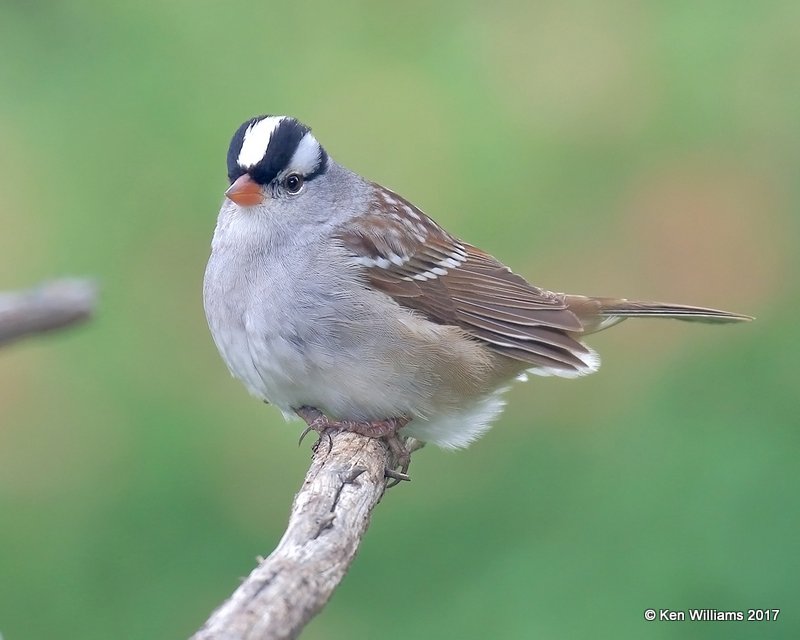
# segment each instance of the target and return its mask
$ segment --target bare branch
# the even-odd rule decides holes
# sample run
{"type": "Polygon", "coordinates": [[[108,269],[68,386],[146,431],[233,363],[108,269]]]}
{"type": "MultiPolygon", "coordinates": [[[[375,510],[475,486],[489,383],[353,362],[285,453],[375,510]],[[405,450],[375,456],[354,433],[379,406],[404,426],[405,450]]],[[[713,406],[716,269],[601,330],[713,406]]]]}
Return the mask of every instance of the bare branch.
{"type": "Polygon", "coordinates": [[[369,523],[372,510],[380,500],[386,487],[384,471],[390,463],[390,453],[383,441],[348,432],[334,433],[331,440],[325,435],[318,444],[304,483],[294,500],[287,529],[277,547],[245,580],[227,601],[216,610],[191,640],[272,640],[296,638],[303,628],[325,605],[349,568],[369,523]]]}
{"type": "Polygon", "coordinates": [[[95,305],[97,294],[96,286],[92,281],[84,279],[62,279],[41,284],[35,288],[21,291],[0,293],[0,346],[26,336],[55,330],[87,320],[91,315],[95,305]]]}

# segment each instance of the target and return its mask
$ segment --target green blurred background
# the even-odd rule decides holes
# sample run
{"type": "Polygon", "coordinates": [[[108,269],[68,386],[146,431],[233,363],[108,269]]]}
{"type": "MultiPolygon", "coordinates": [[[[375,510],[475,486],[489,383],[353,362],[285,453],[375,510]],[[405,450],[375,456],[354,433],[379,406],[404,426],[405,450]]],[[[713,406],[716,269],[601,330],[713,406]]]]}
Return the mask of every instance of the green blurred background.
{"type": "Polygon", "coordinates": [[[376,3],[348,0],[333,3],[59,2],[0,3],[0,289],[19,288],[56,275],[94,274],[103,287],[102,308],[90,326],[19,344],[0,352],[0,631],[5,639],[187,637],[277,541],[309,459],[308,446],[296,447],[299,428],[255,400],[229,376],[208,335],[201,304],[201,280],[225,179],[224,157],[229,138],[240,122],[257,113],[289,113],[307,122],[338,161],[404,194],[455,233],[496,254],[537,284],[560,291],[648,298],[717,306],[758,316],[756,324],[722,328],[665,322],[631,322],[590,340],[606,358],[602,373],[580,380],[538,379],[512,389],[508,411],[484,440],[457,454],[428,448],[415,455],[412,483],[391,491],[378,509],[358,559],[328,607],[307,629],[305,638],[799,638],[798,459],[800,412],[797,336],[800,143],[800,5],[796,2],[610,2],[376,3]],[[782,608],[780,619],[770,623],[644,622],[644,608],[782,608]]]}

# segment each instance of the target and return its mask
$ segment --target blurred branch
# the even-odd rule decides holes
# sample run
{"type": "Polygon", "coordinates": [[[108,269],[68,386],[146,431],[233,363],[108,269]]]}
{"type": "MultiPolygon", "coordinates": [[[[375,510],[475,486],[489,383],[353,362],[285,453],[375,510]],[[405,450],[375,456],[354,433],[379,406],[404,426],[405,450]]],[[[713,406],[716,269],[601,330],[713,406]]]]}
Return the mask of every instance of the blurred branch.
{"type": "Polygon", "coordinates": [[[34,288],[21,291],[0,293],[0,346],[29,335],[52,331],[85,321],[90,317],[96,303],[97,289],[92,281],[84,279],[62,279],[44,283],[34,288]]]}
{"type": "Polygon", "coordinates": [[[191,640],[271,640],[296,638],[305,626],[325,605],[349,568],[369,523],[372,510],[380,500],[386,488],[385,469],[390,466],[390,454],[383,441],[348,432],[337,432],[329,441],[326,435],[318,442],[305,480],[293,503],[287,529],[273,553],[259,564],[226,602],[216,610],[191,640]]]}

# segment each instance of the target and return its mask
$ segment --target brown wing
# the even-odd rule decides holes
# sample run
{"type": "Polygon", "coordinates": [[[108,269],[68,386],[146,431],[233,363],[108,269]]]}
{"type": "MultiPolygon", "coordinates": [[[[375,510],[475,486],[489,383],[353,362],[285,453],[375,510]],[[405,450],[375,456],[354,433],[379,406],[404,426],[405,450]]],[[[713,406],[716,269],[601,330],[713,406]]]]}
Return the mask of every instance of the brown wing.
{"type": "Polygon", "coordinates": [[[423,213],[400,196],[376,184],[377,195],[372,207],[357,224],[350,223],[338,231],[338,238],[353,255],[356,263],[364,267],[371,285],[389,295],[400,304],[423,314],[433,322],[457,326],[499,353],[553,374],[570,376],[593,371],[597,365],[595,353],[568,334],[584,330],[581,322],[567,307],[564,296],[535,287],[488,254],[451,236],[423,213]]]}

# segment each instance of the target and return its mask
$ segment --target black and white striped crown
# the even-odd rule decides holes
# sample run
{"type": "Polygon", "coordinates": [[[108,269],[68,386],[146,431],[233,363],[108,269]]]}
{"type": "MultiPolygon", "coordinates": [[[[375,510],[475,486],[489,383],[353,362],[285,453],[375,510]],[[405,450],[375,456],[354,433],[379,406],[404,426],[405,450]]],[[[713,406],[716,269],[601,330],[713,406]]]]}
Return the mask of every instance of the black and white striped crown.
{"type": "Polygon", "coordinates": [[[251,119],[242,124],[234,134],[229,147],[227,158],[228,177],[232,183],[244,173],[248,173],[253,180],[259,184],[266,185],[273,181],[279,174],[289,171],[300,174],[307,181],[319,176],[327,170],[328,155],[312,134],[310,128],[293,118],[286,116],[262,115],[251,119]]]}

